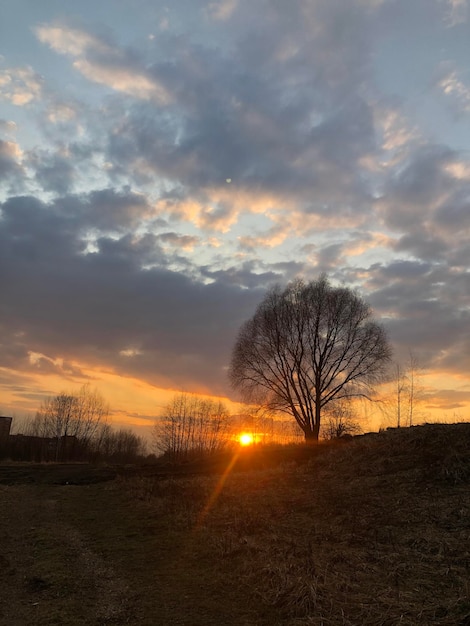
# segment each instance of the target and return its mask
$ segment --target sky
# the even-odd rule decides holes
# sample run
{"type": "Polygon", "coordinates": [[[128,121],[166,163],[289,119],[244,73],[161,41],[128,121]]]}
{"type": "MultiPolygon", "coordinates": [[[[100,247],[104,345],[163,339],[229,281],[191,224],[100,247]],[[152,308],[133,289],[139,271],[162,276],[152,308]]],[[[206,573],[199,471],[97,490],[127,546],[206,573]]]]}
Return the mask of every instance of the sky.
{"type": "Polygon", "coordinates": [[[239,400],[226,379],[231,351],[240,325],[249,318],[269,287],[300,277],[310,281],[325,271],[333,283],[358,289],[388,331],[396,361],[405,361],[410,350],[422,366],[421,403],[434,418],[470,418],[470,2],[461,0],[174,0],[170,3],[157,0],[1,0],[0,11],[0,412],[18,415],[35,411],[45,397],[89,383],[100,390],[110,403],[117,423],[146,427],[177,390],[239,400]]]}

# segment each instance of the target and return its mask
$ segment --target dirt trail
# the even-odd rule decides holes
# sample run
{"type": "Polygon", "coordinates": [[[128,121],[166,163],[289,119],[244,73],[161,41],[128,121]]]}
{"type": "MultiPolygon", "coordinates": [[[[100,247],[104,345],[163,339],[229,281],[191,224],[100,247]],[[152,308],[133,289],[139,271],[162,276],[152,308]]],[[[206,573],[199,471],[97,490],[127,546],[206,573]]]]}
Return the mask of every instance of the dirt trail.
{"type": "Polygon", "coordinates": [[[146,519],[144,513],[131,506],[115,482],[107,482],[88,486],[38,484],[0,485],[0,626],[96,626],[129,624],[147,626],[203,626],[273,624],[268,615],[265,620],[259,616],[257,606],[248,606],[237,590],[224,581],[208,576],[207,563],[198,563],[193,554],[192,543],[198,539],[189,533],[187,543],[176,545],[172,530],[155,519],[146,519]]]}
{"type": "MultiPolygon", "coordinates": [[[[21,485],[22,486],[0,486],[0,561],[2,565],[0,572],[0,623],[10,626],[24,626],[30,624],[88,624],[129,623],[126,618],[129,609],[125,598],[129,596],[127,585],[94,548],[92,541],[80,530],[79,497],[70,510],[70,494],[60,487],[21,485]],[[68,519],[71,512],[76,521],[68,519]]],[[[78,487],[73,496],[80,496],[78,487]]]]}

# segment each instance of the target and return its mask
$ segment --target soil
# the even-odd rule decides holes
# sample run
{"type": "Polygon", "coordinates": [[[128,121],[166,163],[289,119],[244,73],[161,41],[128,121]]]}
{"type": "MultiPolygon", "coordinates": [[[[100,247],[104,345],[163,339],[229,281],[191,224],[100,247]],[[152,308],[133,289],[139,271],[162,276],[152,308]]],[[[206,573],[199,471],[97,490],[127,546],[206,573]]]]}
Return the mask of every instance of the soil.
{"type": "Polygon", "coordinates": [[[195,467],[174,473],[170,469],[97,467],[82,464],[0,465],[0,626],[96,626],[129,624],[139,626],[319,626],[470,625],[470,424],[424,426],[356,437],[348,444],[320,447],[314,452],[286,450],[285,459],[277,448],[269,464],[269,450],[246,452],[230,472],[194,476],[195,467]]]}

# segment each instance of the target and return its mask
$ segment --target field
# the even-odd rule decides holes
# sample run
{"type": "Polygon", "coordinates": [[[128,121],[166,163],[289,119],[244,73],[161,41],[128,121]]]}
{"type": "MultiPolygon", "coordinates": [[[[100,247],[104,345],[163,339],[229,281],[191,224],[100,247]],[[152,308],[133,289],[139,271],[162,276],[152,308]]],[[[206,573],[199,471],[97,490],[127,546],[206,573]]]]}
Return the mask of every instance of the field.
{"type": "Polygon", "coordinates": [[[193,474],[105,467],[47,465],[43,466],[9,465],[0,466],[0,622],[1,626],[136,625],[236,626],[317,625],[470,625],[470,424],[430,425],[366,435],[338,445],[322,445],[310,450],[241,450],[229,473],[193,474]]]}

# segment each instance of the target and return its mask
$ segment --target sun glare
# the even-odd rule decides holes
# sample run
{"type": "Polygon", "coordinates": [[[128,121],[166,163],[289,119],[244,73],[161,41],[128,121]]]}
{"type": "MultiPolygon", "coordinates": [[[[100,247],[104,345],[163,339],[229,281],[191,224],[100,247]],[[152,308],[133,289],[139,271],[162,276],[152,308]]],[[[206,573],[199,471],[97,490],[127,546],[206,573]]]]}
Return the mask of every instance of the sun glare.
{"type": "Polygon", "coordinates": [[[239,441],[242,446],[248,446],[253,444],[254,443],[254,439],[252,434],[248,433],[241,433],[239,437],[239,441]]]}

